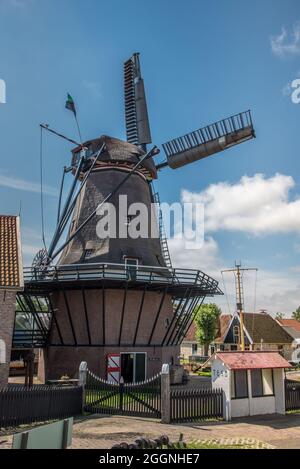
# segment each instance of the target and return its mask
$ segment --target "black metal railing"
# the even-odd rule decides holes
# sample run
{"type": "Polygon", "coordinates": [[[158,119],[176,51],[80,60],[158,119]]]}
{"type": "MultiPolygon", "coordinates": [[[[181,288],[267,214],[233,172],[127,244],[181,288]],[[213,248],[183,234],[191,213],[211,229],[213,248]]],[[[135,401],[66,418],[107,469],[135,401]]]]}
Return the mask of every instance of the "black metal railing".
{"type": "MultiPolygon", "coordinates": [[[[25,267],[24,272],[24,277],[25,283],[32,283],[37,282],[40,284],[55,281],[65,281],[94,280],[119,281],[124,282],[132,280],[132,265],[130,269],[124,264],[101,263],[90,263],[86,264],[78,264],[54,266],[49,266],[46,271],[41,271],[32,267],[25,267]]],[[[180,285],[192,285],[218,293],[218,282],[211,277],[199,270],[166,268],[140,265],[136,267],[136,274],[133,280],[137,283],[160,284],[165,284],[177,286],[180,285]]]]}
{"type": "Polygon", "coordinates": [[[300,382],[290,380],[286,380],[285,383],[285,394],[286,410],[295,410],[300,409],[300,382]]]}
{"type": "Polygon", "coordinates": [[[88,370],[85,391],[85,411],[95,413],[129,415],[149,417],[160,418],[161,414],[161,379],[160,374],[149,380],[139,383],[130,384],[126,383],[113,383],[103,380],[92,373],[88,370]]]}
{"type": "Polygon", "coordinates": [[[250,110],[247,111],[243,112],[221,120],[212,124],[167,142],[162,145],[165,153],[168,158],[173,155],[186,151],[222,137],[229,135],[247,128],[251,129],[252,136],[254,132],[250,110]]]}
{"type": "Polygon", "coordinates": [[[188,389],[171,389],[171,422],[182,422],[199,421],[209,419],[223,419],[223,401],[224,399],[222,390],[188,389]]]}
{"type": "Polygon", "coordinates": [[[14,427],[19,425],[65,418],[81,414],[82,410],[82,388],[77,386],[64,388],[44,385],[35,385],[29,388],[17,385],[10,386],[0,391],[0,427],[14,427]]]}

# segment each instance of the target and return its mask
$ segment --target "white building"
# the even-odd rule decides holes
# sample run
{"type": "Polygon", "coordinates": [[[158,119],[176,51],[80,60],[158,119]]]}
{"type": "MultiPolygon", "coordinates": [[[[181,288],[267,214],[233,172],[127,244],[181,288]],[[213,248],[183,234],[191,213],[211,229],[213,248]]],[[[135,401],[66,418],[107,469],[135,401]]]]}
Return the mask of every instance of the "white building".
{"type": "Polygon", "coordinates": [[[230,420],[231,418],[264,414],[285,413],[285,380],[284,369],[291,366],[279,353],[275,352],[255,351],[256,352],[247,351],[245,352],[217,352],[211,357],[210,361],[212,369],[212,385],[213,389],[223,389],[224,392],[226,420],[230,420]]]}

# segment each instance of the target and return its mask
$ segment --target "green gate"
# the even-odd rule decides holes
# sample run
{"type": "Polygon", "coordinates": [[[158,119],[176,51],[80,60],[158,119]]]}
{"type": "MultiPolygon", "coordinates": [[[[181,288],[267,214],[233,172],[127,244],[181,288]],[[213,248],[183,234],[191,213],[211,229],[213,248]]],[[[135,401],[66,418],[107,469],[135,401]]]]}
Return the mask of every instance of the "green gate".
{"type": "Polygon", "coordinates": [[[148,417],[161,418],[161,376],[159,374],[150,379],[140,383],[121,383],[119,384],[106,381],[98,377],[88,370],[85,389],[85,405],[84,409],[86,412],[106,414],[125,415],[148,417]]]}

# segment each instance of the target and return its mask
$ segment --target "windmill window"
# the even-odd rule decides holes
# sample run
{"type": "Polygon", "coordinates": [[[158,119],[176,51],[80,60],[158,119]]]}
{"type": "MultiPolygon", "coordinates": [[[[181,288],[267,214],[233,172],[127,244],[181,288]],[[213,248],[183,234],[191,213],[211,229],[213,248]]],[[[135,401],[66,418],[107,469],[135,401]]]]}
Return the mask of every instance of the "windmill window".
{"type": "Polygon", "coordinates": [[[131,222],[134,218],[134,215],[128,215],[126,218],[125,225],[129,226],[131,222]]]}
{"type": "Polygon", "coordinates": [[[93,253],[93,249],[86,249],[84,252],[84,259],[87,259],[91,257],[93,253]]]}
{"type": "Polygon", "coordinates": [[[86,157],[89,157],[93,155],[93,149],[92,145],[89,145],[87,148],[86,153],[86,157]]]}
{"type": "Polygon", "coordinates": [[[124,258],[125,262],[125,265],[128,277],[131,280],[135,280],[136,278],[138,267],[138,258],[126,257],[124,258]]]}

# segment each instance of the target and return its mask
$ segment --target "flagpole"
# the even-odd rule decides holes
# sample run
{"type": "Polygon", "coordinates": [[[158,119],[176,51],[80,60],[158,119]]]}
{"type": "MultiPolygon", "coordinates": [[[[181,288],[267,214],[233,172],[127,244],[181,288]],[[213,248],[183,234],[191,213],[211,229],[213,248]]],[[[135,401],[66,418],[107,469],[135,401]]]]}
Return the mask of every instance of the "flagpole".
{"type": "Polygon", "coordinates": [[[74,115],[76,123],[79,136],[79,138],[82,146],[82,138],[80,129],[76,113],[75,111],[74,115]]]}

